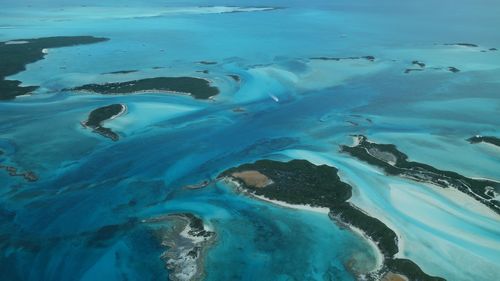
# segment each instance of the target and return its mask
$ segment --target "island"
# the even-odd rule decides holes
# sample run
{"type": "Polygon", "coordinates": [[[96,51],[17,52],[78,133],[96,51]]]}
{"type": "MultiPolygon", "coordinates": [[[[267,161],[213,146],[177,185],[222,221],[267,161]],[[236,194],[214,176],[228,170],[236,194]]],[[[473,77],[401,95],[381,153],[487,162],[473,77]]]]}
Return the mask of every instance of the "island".
{"type": "Polygon", "coordinates": [[[254,163],[244,164],[224,171],[216,178],[234,183],[237,189],[252,197],[281,204],[291,204],[298,207],[321,208],[326,208],[331,219],[342,226],[361,230],[368,238],[374,241],[384,258],[383,266],[375,272],[369,274],[370,280],[378,280],[380,276],[400,276],[411,280],[436,281],[445,279],[438,277],[434,277],[424,273],[413,261],[406,259],[396,258],[395,254],[399,252],[397,235],[381,221],[367,214],[349,202],[352,192],[352,187],[340,179],[336,168],[325,165],[315,165],[306,160],[292,160],[288,162],[283,162],[271,160],[259,160],[254,163]]]}
{"type": "Polygon", "coordinates": [[[200,61],[197,63],[207,65],[214,65],[218,63],[214,61],[200,61]]]}
{"type": "Polygon", "coordinates": [[[467,47],[471,47],[475,48],[476,47],[480,47],[476,44],[470,43],[446,43],[443,45],[452,46],[458,46],[467,47]]]}
{"type": "Polygon", "coordinates": [[[423,62],[416,60],[412,61],[413,66],[414,65],[417,65],[422,68],[425,68],[426,64],[423,62]]]}
{"type": "MultiPolygon", "coordinates": [[[[38,176],[32,171],[29,171],[19,172],[20,169],[18,167],[11,165],[6,165],[2,163],[2,159],[0,159],[0,169],[1,169],[5,170],[8,174],[9,176],[16,177],[21,177],[25,179],[26,181],[30,182],[34,182],[38,180],[38,176]]],[[[5,151],[0,150],[0,156],[5,155],[5,151]]]]}
{"type": "Polygon", "coordinates": [[[240,82],[241,80],[241,79],[239,75],[232,74],[228,75],[228,76],[234,80],[236,82],[240,82]]]}
{"type": "MultiPolygon", "coordinates": [[[[418,61],[413,61],[412,64],[415,65],[419,66],[419,68],[406,68],[404,71],[405,74],[408,74],[412,72],[420,72],[426,70],[425,65],[426,67],[425,63],[418,61]]],[[[433,67],[430,69],[435,70],[443,70],[443,69],[453,73],[457,73],[461,70],[457,68],[452,66],[450,66],[445,68],[441,67],[433,67]]]]}
{"type": "Polygon", "coordinates": [[[172,226],[166,230],[159,231],[159,235],[163,246],[167,248],[165,252],[161,255],[161,259],[165,262],[166,266],[169,271],[169,280],[174,281],[197,280],[202,280],[204,276],[204,261],[207,249],[216,242],[216,232],[209,230],[205,225],[202,219],[190,213],[181,213],[177,214],[170,214],[142,221],[148,223],[159,223],[163,225],[167,222],[172,226]]]}
{"type": "Polygon", "coordinates": [[[65,91],[87,92],[103,94],[125,94],[144,93],[159,92],[178,93],[190,95],[196,99],[208,99],[218,94],[219,92],[218,88],[211,85],[210,81],[201,78],[191,77],[157,77],[121,82],[116,82],[100,84],[89,84],[69,89],[65,89],[65,91]]]}
{"type": "Polygon", "coordinates": [[[122,70],[118,71],[115,71],[103,73],[104,74],[124,74],[135,73],[139,71],[137,70],[122,70]]]}
{"type": "Polygon", "coordinates": [[[424,62],[417,60],[413,60],[412,63],[412,65],[420,67],[418,68],[409,68],[405,69],[404,73],[407,74],[414,71],[423,71],[425,69],[426,65],[424,62]]]}
{"type": "Polygon", "coordinates": [[[107,120],[113,119],[117,117],[126,112],[127,107],[123,104],[114,104],[102,107],[101,107],[94,110],[90,113],[87,120],[80,123],[85,127],[92,129],[94,132],[99,134],[116,142],[119,138],[119,135],[108,128],[103,127],[102,123],[107,120]]]}
{"type": "Polygon", "coordinates": [[[404,73],[407,74],[408,74],[414,71],[422,71],[425,69],[419,68],[408,68],[406,69],[405,69],[404,73]]]}
{"type": "Polygon", "coordinates": [[[473,144],[481,143],[482,142],[490,144],[495,146],[500,147],[500,138],[492,136],[484,136],[476,135],[466,140],[470,143],[473,144]]]}
{"type": "Polygon", "coordinates": [[[330,60],[334,61],[351,60],[355,60],[364,59],[373,62],[375,59],[375,57],[371,55],[366,55],[368,56],[360,56],[342,57],[324,57],[326,56],[318,57],[312,57],[309,59],[314,60],[330,60]]]}
{"type": "Polygon", "coordinates": [[[73,36],[71,37],[50,37],[34,39],[23,39],[0,42],[0,61],[2,65],[0,68],[0,100],[6,100],[13,99],[17,96],[28,94],[36,90],[39,86],[20,86],[21,82],[16,80],[6,80],[6,77],[10,76],[25,70],[26,65],[43,59],[50,48],[55,48],[102,42],[108,40],[107,38],[101,38],[89,36],[73,36]]]}
{"type": "Polygon", "coordinates": [[[408,156],[402,152],[398,150],[396,146],[392,144],[380,144],[369,141],[364,135],[355,136],[355,145],[351,146],[341,145],[341,151],[349,154],[358,159],[383,169],[385,173],[411,179],[416,181],[429,183],[442,188],[455,188],[475,199],[499,214],[500,214],[500,203],[496,196],[500,191],[500,183],[490,180],[469,178],[455,172],[440,170],[427,164],[412,161],[408,161],[408,156]]]}

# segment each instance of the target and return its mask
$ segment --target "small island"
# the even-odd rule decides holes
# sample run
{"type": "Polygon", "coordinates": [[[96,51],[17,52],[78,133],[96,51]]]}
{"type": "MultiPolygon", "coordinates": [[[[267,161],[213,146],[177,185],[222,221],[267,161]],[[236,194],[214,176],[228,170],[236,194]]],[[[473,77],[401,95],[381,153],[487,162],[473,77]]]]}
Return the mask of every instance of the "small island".
{"type": "Polygon", "coordinates": [[[94,110],[90,113],[87,120],[80,123],[87,128],[91,128],[94,132],[99,134],[116,142],[119,138],[119,135],[108,128],[103,127],[102,123],[107,120],[113,119],[117,117],[126,112],[126,106],[122,104],[113,104],[107,106],[101,107],[94,110]]]}
{"type": "MultiPolygon", "coordinates": [[[[38,180],[38,176],[32,171],[28,170],[29,171],[20,172],[18,167],[17,167],[13,165],[6,165],[2,163],[2,159],[0,159],[0,169],[1,169],[5,170],[8,174],[9,176],[16,177],[21,177],[25,179],[26,181],[30,182],[34,182],[38,180]]],[[[5,155],[4,151],[0,150],[0,156],[5,155]]]]}
{"type": "Polygon", "coordinates": [[[95,43],[102,42],[108,40],[107,38],[100,38],[89,36],[74,36],[70,37],[50,37],[34,39],[21,39],[13,41],[0,42],[0,61],[2,65],[0,68],[0,100],[6,100],[13,99],[17,96],[28,94],[36,90],[39,86],[20,86],[21,82],[16,80],[6,80],[6,77],[10,76],[25,70],[26,65],[40,60],[44,58],[50,48],[56,48],[95,43]]]}
{"type": "Polygon", "coordinates": [[[118,71],[115,71],[103,73],[104,74],[124,74],[135,73],[139,71],[137,70],[122,70],[118,71]]]}
{"type": "Polygon", "coordinates": [[[412,63],[413,66],[417,66],[420,68],[409,68],[405,69],[404,73],[407,74],[408,74],[415,71],[423,71],[425,69],[426,65],[424,62],[417,60],[413,60],[412,63]]]}
{"type": "Polygon", "coordinates": [[[330,218],[337,223],[343,226],[359,229],[368,237],[373,240],[383,255],[385,264],[378,271],[369,274],[370,280],[378,280],[379,276],[401,275],[410,280],[437,281],[445,280],[443,278],[435,277],[425,274],[413,261],[406,259],[396,258],[395,254],[399,252],[397,235],[381,221],[370,216],[347,201],[352,196],[352,187],[340,179],[336,168],[325,165],[315,165],[305,160],[292,160],[288,162],[282,162],[270,160],[260,160],[254,163],[246,164],[226,170],[219,175],[218,179],[227,180],[235,183],[238,189],[253,197],[272,202],[300,207],[317,208],[326,208],[330,218]]]}
{"type": "Polygon", "coordinates": [[[197,63],[205,65],[214,65],[218,63],[214,61],[200,61],[197,63]]]}
{"type": "Polygon", "coordinates": [[[476,135],[466,140],[470,143],[473,144],[481,143],[482,142],[490,144],[495,146],[500,147],[500,138],[492,136],[484,136],[476,135]]]}
{"type": "Polygon", "coordinates": [[[240,76],[235,74],[229,74],[228,76],[234,80],[236,82],[240,82],[241,80],[240,76]]]}
{"type": "Polygon", "coordinates": [[[169,271],[169,280],[175,281],[196,280],[202,280],[204,276],[204,261],[207,249],[216,242],[216,233],[208,229],[200,218],[190,213],[182,213],[178,214],[171,214],[143,221],[146,223],[158,223],[163,224],[167,221],[172,227],[158,232],[163,246],[168,249],[162,254],[161,259],[165,262],[166,266],[169,271]]]}
{"type": "Polygon", "coordinates": [[[364,59],[373,62],[375,59],[375,57],[371,55],[366,55],[368,56],[360,56],[342,57],[327,57],[323,56],[319,57],[315,57],[309,58],[312,60],[317,60],[334,61],[351,60],[355,60],[364,59]]]}
{"type": "Polygon", "coordinates": [[[388,174],[408,178],[417,181],[430,183],[441,188],[455,188],[475,199],[490,208],[498,214],[500,214],[500,203],[496,198],[496,194],[500,193],[500,183],[490,180],[469,178],[452,171],[443,171],[423,163],[408,161],[408,156],[397,149],[396,145],[390,144],[381,144],[370,142],[364,135],[356,136],[356,144],[352,146],[341,145],[341,151],[349,154],[358,159],[383,169],[388,174]]]}
{"type": "MultiPolygon", "coordinates": [[[[426,64],[418,61],[414,61],[413,60],[412,65],[416,65],[420,67],[418,68],[406,68],[404,71],[405,74],[408,74],[412,72],[421,72],[430,68],[425,68],[426,64]]],[[[450,66],[445,68],[441,67],[433,67],[429,69],[436,70],[445,70],[453,73],[457,73],[461,71],[461,70],[456,67],[452,66],[450,66]]]]}
{"type": "Polygon", "coordinates": [[[412,61],[413,66],[414,65],[417,65],[422,68],[425,68],[426,64],[423,62],[416,60],[412,61]]]}
{"type": "Polygon", "coordinates": [[[100,84],[89,84],[69,89],[64,89],[68,91],[87,92],[112,95],[110,94],[130,94],[139,93],[162,92],[187,94],[192,96],[196,99],[208,99],[218,94],[219,92],[218,88],[211,85],[210,81],[201,78],[191,77],[157,77],[121,82],[116,82],[100,84]]]}

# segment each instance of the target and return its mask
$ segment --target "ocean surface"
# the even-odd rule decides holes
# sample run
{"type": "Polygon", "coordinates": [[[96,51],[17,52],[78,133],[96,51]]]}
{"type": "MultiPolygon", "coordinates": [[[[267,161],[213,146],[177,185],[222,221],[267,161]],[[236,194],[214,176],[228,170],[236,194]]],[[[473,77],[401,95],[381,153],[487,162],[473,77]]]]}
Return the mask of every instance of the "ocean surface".
{"type": "Polygon", "coordinates": [[[356,280],[347,263],[369,272],[377,266],[377,252],[365,238],[333,223],[326,214],[290,209],[246,197],[221,182],[196,191],[182,187],[212,179],[227,168],[265,158],[279,160],[302,159],[339,168],[341,179],[354,186],[352,203],[387,224],[400,237],[398,256],[410,258],[429,274],[452,280],[496,280],[500,274],[500,216],[461,192],[385,175],[378,169],[339,152],[339,144],[352,144],[352,134],[364,134],[375,142],[395,144],[413,160],[472,177],[500,180],[500,148],[485,144],[470,144],[465,140],[475,134],[500,136],[500,51],[489,51],[500,46],[500,2],[492,0],[428,1],[322,1],[228,1],[131,1],[22,0],[0,2],[0,41],[45,37],[86,35],[110,38],[108,42],[50,49],[44,59],[28,65],[26,70],[10,77],[27,85],[40,85],[35,94],[0,103],[0,161],[36,172],[40,180],[31,184],[0,169],[0,280],[168,280],[168,272],[160,256],[164,251],[150,225],[141,221],[167,214],[187,212],[198,215],[217,232],[217,241],[207,252],[204,269],[206,280],[356,280]],[[222,92],[210,100],[196,100],[188,96],[159,93],[120,95],[79,94],[64,89],[91,83],[115,82],[162,76],[192,76],[210,79],[222,92]],[[116,143],[80,126],[93,109],[115,103],[126,104],[127,113],[105,124],[121,136],[116,143]],[[426,64],[425,70],[405,73],[415,59],[426,64]],[[311,59],[319,57],[339,58],[375,56],[374,62],[365,59],[329,60],[311,59]],[[229,13],[235,7],[279,8],[270,10],[250,9],[229,13]],[[446,44],[459,42],[477,44],[475,48],[446,44]],[[138,70],[127,74],[108,74],[126,70],[138,70]],[[457,74],[447,70],[448,66],[460,69],[457,74]],[[227,75],[239,75],[239,83],[227,75]],[[218,64],[199,64],[209,60],[218,64]]]}

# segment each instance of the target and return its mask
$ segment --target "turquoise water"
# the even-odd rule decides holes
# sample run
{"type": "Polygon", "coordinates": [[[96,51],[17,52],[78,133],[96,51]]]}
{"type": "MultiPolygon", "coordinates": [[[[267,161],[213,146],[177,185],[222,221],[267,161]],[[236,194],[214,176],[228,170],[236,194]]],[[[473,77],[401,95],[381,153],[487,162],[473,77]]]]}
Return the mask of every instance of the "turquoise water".
{"type": "Polygon", "coordinates": [[[26,84],[42,86],[35,95],[0,103],[0,148],[8,153],[1,159],[39,174],[40,181],[29,184],[0,171],[0,219],[1,251],[0,272],[8,280],[167,280],[168,273],[159,257],[163,251],[144,219],[172,212],[195,212],[219,232],[218,241],[208,253],[205,270],[209,280],[350,280],[355,278],[344,266],[353,256],[368,269],[375,265],[373,250],[362,237],[337,227],[325,215],[287,209],[252,200],[219,185],[193,191],[181,189],[185,185],[200,182],[231,166],[263,158],[286,159],[301,158],[337,166],[343,179],[355,186],[353,203],[394,228],[405,245],[400,255],[411,258],[427,272],[453,280],[493,280],[500,275],[500,218],[484,207],[463,197],[438,191],[426,185],[384,176],[381,172],[338,153],[338,145],[351,143],[350,134],[363,133],[377,142],[394,143],[412,159],[471,176],[500,180],[500,149],[481,144],[471,145],[464,140],[475,134],[499,135],[500,52],[480,52],[491,47],[499,48],[500,5],[495,1],[420,1],[413,3],[397,1],[313,1],[146,1],[87,1],[84,8],[78,1],[39,1],[3,3],[0,13],[0,41],[60,35],[88,35],[109,37],[109,42],[49,50],[45,59],[26,66],[27,70],[10,77],[26,84]],[[87,83],[124,81],[148,77],[188,75],[208,78],[223,91],[211,101],[199,101],[183,96],[152,94],[121,96],[78,95],[60,90],[87,83]],[[82,128],[80,124],[94,108],[114,103],[124,103],[129,108],[127,114],[105,124],[122,136],[116,143],[82,128]],[[201,6],[283,7],[277,10],[219,14],[201,6]],[[375,55],[375,62],[363,60],[321,61],[310,57],[343,57],[375,55]],[[414,59],[427,63],[426,71],[403,74],[414,59]],[[456,42],[475,43],[479,48],[441,45],[456,42]],[[459,67],[459,74],[431,68],[459,67]],[[114,230],[107,236],[98,229],[112,225],[114,230]],[[102,74],[122,70],[139,70],[128,74],[102,74]],[[239,74],[242,82],[236,83],[227,74],[239,74]],[[198,61],[218,61],[217,65],[200,65],[198,61]],[[235,107],[245,107],[244,113],[232,112],[235,107]]]}

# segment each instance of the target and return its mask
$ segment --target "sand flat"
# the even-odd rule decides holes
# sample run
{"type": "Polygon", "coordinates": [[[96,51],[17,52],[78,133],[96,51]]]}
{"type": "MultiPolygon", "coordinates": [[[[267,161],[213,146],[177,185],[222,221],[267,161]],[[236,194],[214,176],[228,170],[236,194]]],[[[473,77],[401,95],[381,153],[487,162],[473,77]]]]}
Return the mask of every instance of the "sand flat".
{"type": "Polygon", "coordinates": [[[408,278],[406,276],[399,274],[391,272],[386,273],[382,279],[382,281],[408,281],[408,278]]]}
{"type": "Polygon", "coordinates": [[[250,171],[237,172],[233,173],[232,176],[241,180],[247,185],[259,188],[262,188],[272,183],[272,181],[265,175],[255,170],[248,170],[250,171]]]}

